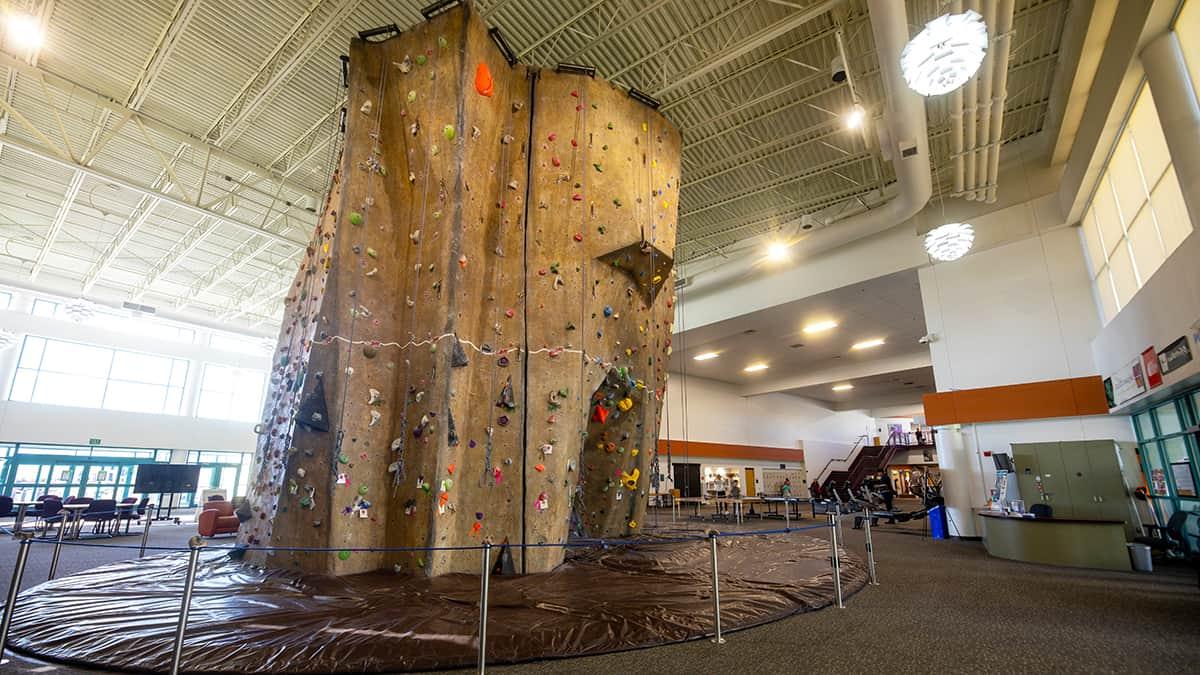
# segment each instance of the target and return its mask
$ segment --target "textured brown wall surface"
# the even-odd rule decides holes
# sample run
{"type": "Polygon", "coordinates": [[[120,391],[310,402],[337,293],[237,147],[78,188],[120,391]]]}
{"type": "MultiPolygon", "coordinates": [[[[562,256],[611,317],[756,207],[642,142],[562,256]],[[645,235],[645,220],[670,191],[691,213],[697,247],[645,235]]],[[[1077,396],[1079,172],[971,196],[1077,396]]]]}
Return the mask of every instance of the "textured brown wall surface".
{"type": "MultiPolygon", "coordinates": [[[[268,563],[344,575],[383,567],[434,574],[478,571],[479,551],[350,552],[353,548],[474,546],[483,543],[562,543],[571,535],[614,537],[633,533],[644,514],[660,414],[673,299],[670,255],[674,246],[681,137],[659,114],[606,83],[580,75],[541,72],[507,64],[470,8],[464,5],[385,41],[352,44],[346,136],[340,169],[318,230],[288,299],[252,485],[252,517],[239,534],[246,544],[343,549],[337,553],[276,552],[255,557],[268,563]],[[324,404],[329,429],[314,428],[305,415],[324,404]]],[[[562,562],[561,547],[511,551],[519,571],[544,571],[562,562]]]]}

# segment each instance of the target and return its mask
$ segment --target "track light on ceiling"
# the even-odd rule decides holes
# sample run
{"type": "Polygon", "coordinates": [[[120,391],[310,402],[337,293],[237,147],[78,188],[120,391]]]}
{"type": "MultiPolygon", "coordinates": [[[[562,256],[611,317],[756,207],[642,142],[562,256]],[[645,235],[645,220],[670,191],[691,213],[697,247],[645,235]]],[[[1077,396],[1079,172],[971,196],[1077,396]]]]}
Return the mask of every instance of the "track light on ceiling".
{"type": "Polygon", "coordinates": [[[786,243],[779,241],[775,241],[768,245],[766,256],[769,261],[776,262],[781,262],[787,260],[789,256],[789,247],[786,243]]]}
{"type": "Polygon", "coordinates": [[[936,228],[927,233],[924,240],[924,245],[927,252],[935,260],[948,262],[959,259],[971,249],[974,239],[974,231],[972,225],[965,223],[947,223],[936,228]]]}
{"type": "Polygon", "coordinates": [[[764,363],[756,363],[748,366],[744,368],[744,372],[750,373],[762,371],[768,369],[768,365],[764,363]]]}
{"type": "Polygon", "coordinates": [[[802,332],[806,334],[813,334],[827,331],[837,327],[838,323],[832,320],[825,320],[807,324],[802,328],[802,332]]]}
{"type": "Polygon", "coordinates": [[[901,67],[904,78],[911,89],[925,97],[948,93],[962,86],[977,72],[983,61],[988,44],[987,27],[979,13],[969,10],[960,14],[947,14],[937,17],[926,24],[923,30],[910,40],[901,52],[901,67]]]}
{"type": "Polygon", "coordinates": [[[719,352],[704,352],[693,357],[694,360],[699,361],[705,361],[717,358],[719,356],[719,352]]]}
{"type": "Polygon", "coordinates": [[[832,386],[832,390],[836,392],[852,390],[854,387],[854,385],[846,383],[848,384],[841,384],[832,386]]]}
{"type": "Polygon", "coordinates": [[[855,130],[861,128],[865,120],[866,113],[863,107],[858,104],[854,104],[850,110],[844,116],[844,121],[848,129],[855,130]]]}
{"type": "Polygon", "coordinates": [[[857,351],[876,347],[884,345],[886,341],[882,338],[876,338],[856,343],[852,345],[851,350],[857,351]]]}

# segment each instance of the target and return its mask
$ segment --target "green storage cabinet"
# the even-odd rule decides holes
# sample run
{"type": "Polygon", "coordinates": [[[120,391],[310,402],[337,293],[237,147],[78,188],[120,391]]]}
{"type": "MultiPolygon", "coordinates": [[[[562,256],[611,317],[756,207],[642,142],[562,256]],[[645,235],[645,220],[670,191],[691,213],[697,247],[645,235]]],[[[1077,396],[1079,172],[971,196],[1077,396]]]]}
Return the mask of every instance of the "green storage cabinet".
{"type": "Polygon", "coordinates": [[[1055,517],[1124,521],[1127,537],[1134,535],[1130,497],[1123,478],[1115,442],[1110,440],[1094,441],[1071,441],[1011,444],[1012,452],[1020,493],[1028,508],[1040,502],[1051,505],[1055,517]],[[1038,490],[1039,478],[1043,491],[1038,490]]]}

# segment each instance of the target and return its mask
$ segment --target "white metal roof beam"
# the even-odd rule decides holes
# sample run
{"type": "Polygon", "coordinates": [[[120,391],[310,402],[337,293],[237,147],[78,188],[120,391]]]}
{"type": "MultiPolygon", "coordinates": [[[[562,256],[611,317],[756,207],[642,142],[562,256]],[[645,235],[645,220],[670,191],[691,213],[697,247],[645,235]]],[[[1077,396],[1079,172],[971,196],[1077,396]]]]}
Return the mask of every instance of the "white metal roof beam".
{"type": "Polygon", "coordinates": [[[660,97],[712,72],[729,63],[823,15],[843,2],[843,0],[825,0],[793,14],[782,20],[764,28],[742,40],[704,59],[690,67],[687,71],[670,77],[668,83],[652,95],[656,97],[660,97]]]}
{"type": "Polygon", "coordinates": [[[345,20],[361,0],[340,0],[331,6],[323,0],[315,0],[305,14],[293,24],[291,31],[278,45],[209,129],[205,135],[207,139],[223,146],[230,144],[256,119],[263,106],[272,100],[282,84],[286,83],[298,69],[310,60],[317,49],[328,37],[333,30],[345,20]],[[329,10],[322,18],[320,9],[329,10]]]}
{"type": "Polygon", "coordinates": [[[680,219],[684,218],[764,193],[768,192],[822,173],[858,163],[871,158],[871,154],[867,153],[843,157],[804,169],[804,170],[777,178],[744,191],[731,194],[724,198],[714,202],[710,202],[681,212],[680,219]]]}
{"type": "Polygon", "coordinates": [[[127,116],[138,121],[149,130],[192,148],[201,154],[211,153],[211,157],[226,163],[239,170],[274,181],[282,181],[287,191],[319,201],[319,195],[306,187],[284,180],[280,174],[196,137],[188,133],[131,108],[109,97],[41,68],[31,66],[4,52],[0,52],[0,67],[12,68],[36,82],[43,82],[50,87],[62,91],[65,99],[81,99],[119,116],[127,116]]]}
{"type": "Polygon", "coordinates": [[[44,267],[45,260],[57,238],[79,192],[85,177],[82,172],[76,172],[70,183],[63,199],[49,227],[40,250],[31,269],[30,276],[30,281],[35,281],[44,267]]]}

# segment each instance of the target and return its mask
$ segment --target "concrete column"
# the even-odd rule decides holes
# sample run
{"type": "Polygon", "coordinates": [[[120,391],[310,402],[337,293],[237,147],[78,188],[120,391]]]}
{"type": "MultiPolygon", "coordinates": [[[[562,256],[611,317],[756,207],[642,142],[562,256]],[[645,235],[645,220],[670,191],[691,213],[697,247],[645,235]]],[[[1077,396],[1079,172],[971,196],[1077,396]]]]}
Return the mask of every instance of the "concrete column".
{"type": "Polygon", "coordinates": [[[1158,116],[1189,214],[1194,224],[1200,224],[1200,153],[1195,152],[1200,146],[1200,105],[1176,32],[1165,33],[1152,41],[1142,52],[1140,56],[1156,107],[1158,116]]]}

